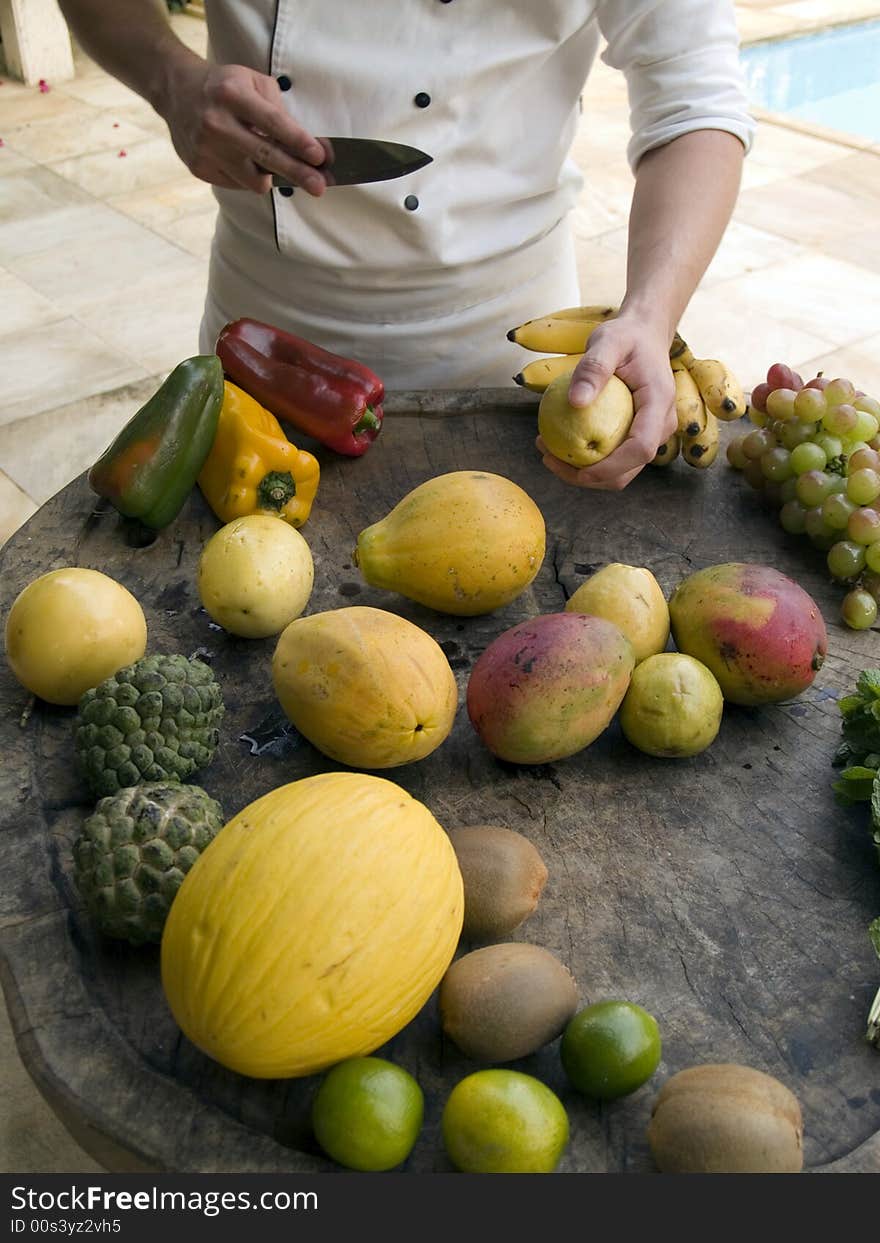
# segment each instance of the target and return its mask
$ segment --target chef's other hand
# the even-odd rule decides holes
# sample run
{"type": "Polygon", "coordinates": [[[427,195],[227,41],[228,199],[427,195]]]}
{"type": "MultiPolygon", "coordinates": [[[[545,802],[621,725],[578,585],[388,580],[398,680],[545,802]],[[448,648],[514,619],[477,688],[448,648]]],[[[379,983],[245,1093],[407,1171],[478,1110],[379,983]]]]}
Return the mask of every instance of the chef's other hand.
{"type": "Polygon", "coordinates": [[[677,423],[674,408],[675,389],[669,359],[669,341],[659,325],[623,311],[616,318],[596,328],[589,338],[587,351],[575,369],[569,389],[569,400],[572,405],[589,405],[615,373],[632,391],[635,414],[627,439],[604,459],[594,465],[578,469],[553,456],[539,436],[536,442],[545,466],[564,481],[577,486],[613,490],[622,489],[653,459],[658,449],[675,430],[677,423]]]}
{"type": "Polygon", "coordinates": [[[168,125],[176,152],[195,176],[216,186],[266,194],[271,190],[273,173],[317,198],[323,193],[327,182],[315,166],[323,163],[326,153],[321,144],[292,119],[283,104],[277,79],[240,65],[215,65],[195,61],[177,68],[158,109],[168,125]]]}

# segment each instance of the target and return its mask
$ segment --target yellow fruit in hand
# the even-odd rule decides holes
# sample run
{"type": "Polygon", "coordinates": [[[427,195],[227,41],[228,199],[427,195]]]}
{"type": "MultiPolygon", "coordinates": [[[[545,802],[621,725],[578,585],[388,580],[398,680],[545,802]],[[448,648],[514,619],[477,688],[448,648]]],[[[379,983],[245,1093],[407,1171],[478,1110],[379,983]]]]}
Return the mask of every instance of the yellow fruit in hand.
{"type": "Polygon", "coordinates": [[[567,399],[571,376],[565,374],[552,381],[539,403],[538,426],[539,432],[550,453],[565,462],[578,468],[595,464],[605,458],[624,441],[629,432],[634,414],[632,395],[626,385],[614,374],[589,406],[573,407],[567,399]]]}
{"type": "Polygon", "coordinates": [[[314,567],[309,545],[299,531],[275,515],[249,515],[225,524],[205,545],[199,562],[198,577],[199,596],[208,614],[229,633],[246,638],[263,638],[278,634],[304,611],[313,587],[314,567]]]}
{"type": "Polygon", "coordinates": [[[636,668],[620,710],[620,723],[626,737],[639,750],[657,757],[682,758],[697,755],[713,742],[719,730],[723,707],[723,696],[716,678],[708,668],[692,657],[675,652],[650,656],[636,668]]]}
{"type": "Polygon", "coordinates": [[[76,704],[85,692],[144,655],[147,638],[146,620],[140,604],[125,587],[101,572],[86,568],[68,567],[46,573],[29,584],[15,599],[8,615],[5,632],[7,660],[12,673],[24,687],[47,702],[69,706],[76,704]]]}
{"type": "Polygon", "coordinates": [[[615,624],[630,641],[637,663],[664,650],[669,637],[670,621],[668,607],[660,585],[648,569],[613,562],[596,572],[576,590],[566,603],[565,610],[601,617],[615,624]]]}

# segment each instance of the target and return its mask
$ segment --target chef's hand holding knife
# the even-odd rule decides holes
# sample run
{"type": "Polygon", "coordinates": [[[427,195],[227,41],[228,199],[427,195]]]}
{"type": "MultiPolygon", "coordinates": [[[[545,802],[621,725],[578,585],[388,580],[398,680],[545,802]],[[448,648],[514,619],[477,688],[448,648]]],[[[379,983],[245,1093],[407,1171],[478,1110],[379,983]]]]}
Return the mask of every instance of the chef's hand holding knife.
{"type": "Polygon", "coordinates": [[[322,195],[328,182],[318,168],[330,154],[321,143],[293,120],[282,101],[282,91],[289,88],[289,79],[277,79],[240,65],[211,65],[196,57],[191,62],[177,68],[163,101],[162,116],[168,125],[175,150],[194,176],[216,186],[265,194],[272,189],[272,174],[318,198],[322,195]]]}

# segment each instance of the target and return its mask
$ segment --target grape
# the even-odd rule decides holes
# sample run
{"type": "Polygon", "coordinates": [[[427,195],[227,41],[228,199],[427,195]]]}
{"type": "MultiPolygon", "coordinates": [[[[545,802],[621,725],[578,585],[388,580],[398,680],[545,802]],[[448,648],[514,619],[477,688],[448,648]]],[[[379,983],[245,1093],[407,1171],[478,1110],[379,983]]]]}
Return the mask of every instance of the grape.
{"type": "Polygon", "coordinates": [[[780,438],[782,445],[790,451],[798,445],[810,440],[817,430],[816,423],[804,423],[795,419],[784,424],[781,433],[780,438]]]}
{"type": "Polygon", "coordinates": [[[764,476],[762,467],[759,459],[748,459],[742,473],[747,482],[755,489],[763,489],[767,481],[764,476]]]}
{"type": "Polygon", "coordinates": [[[827,462],[827,457],[823,449],[818,445],[812,442],[805,442],[791,450],[791,465],[795,474],[800,475],[808,471],[823,470],[827,462]]]}
{"type": "Polygon", "coordinates": [[[815,436],[814,443],[821,447],[824,451],[826,455],[826,459],[830,461],[843,453],[843,443],[841,439],[824,432],[820,432],[815,436]]]}
{"type": "Polygon", "coordinates": [[[765,406],[766,413],[772,418],[787,421],[795,417],[794,405],[797,394],[795,390],[788,388],[778,388],[771,391],[766,399],[765,406]]]}
{"type": "Polygon", "coordinates": [[[868,447],[880,451],[880,435],[873,438],[869,443],[868,447]]]}
{"type": "Polygon", "coordinates": [[[869,545],[880,539],[880,513],[875,509],[868,507],[855,508],[848,521],[847,532],[849,539],[861,545],[869,545]]]}
{"type": "Polygon", "coordinates": [[[833,481],[828,474],[820,470],[810,470],[798,475],[796,492],[797,498],[805,507],[810,508],[821,506],[825,499],[830,494],[833,481]]]}
{"type": "Polygon", "coordinates": [[[743,441],[743,451],[746,457],[752,460],[760,459],[766,451],[776,447],[777,443],[775,438],[770,431],[765,428],[747,434],[743,441]]]}
{"type": "Polygon", "coordinates": [[[880,421],[880,401],[866,394],[857,397],[853,402],[855,410],[870,413],[880,421]]]}
{"type": "Polygon", "coordinates": [[[825,522],[821,505],[814,507],[805,507],[805,531],[812,539],[821,536],[830,538],[830,543],[836,542],[838,538],[838,533],[831,530],[825,522]]]}
{"type": "Polygon", "coordinates": [[[820,371],[817,376],[806,383],[805,387],[809,389],[815,389],[823,392],[830,382],[820,371]]]}
{"type": "Polygon", "coordinates": [[[802,378],[788,366],[780,363],[775,363],[767,370],[767,381],[772,390],[785,388],[797,391],[804,386],[802,378]]]}
{"type": "Polygon", "coordinates": [[[766,414],[750,406],[748,410],[748,417],[750,422],[757,427],[761,428],[765,427],[768,421],[766,414]]]}
{"type": "Polygon", "coordinates": [[[829,464],[829,472],[831,480],[831,487],[828,495],[840,494],[845,496],[847,488],[847,481],[844,475],[832,471],[829,464]]]}
{"type": "Polygon", "coordinates": [[[859,422],[859,412],[851,404],[840,404],[840,405],[828,407],[822,421],[823,427],[825,431],[839,437],[849,437],[855,433],[859,422]]]}
{"type": "Polygon", "coordinates": [[[815,534],[810,534],[809,537],[812,544],[818,549],[827,553],[830,549],[837,541],[837,533],[820,532],[815,534]]]}
{"type": "Polygon", "coordinates": [[[796,499],[796,488],[797,482],[796,477],[792,476],[783,482],[780,488],[780,494],[782,503],[787,503],[796,499]]]}
{"type": "Polygon", "coordinates": [[[847,479],[847,495],[856,505],[867,506],[880,495],[880,473],[870,468],[864,468],[854,471],[847,479]]]}
{"type": "Polygon", "coordinates": [[[739,436],[729,442],[726,451],[727,459],[730,465],[738,470],[742,470],[749,460],[743,451],[742,447],[744,436],[739,436]]]}
{"type": "Polygon", "coordinates": [[[765,403],[767,396],[771,390],[770,385],[765,383],[759,383],[752,391],[750,395],[750,407],[762,413],[766,411],[765,403]]]}
{"type": "Polygon", "coordinates": [[[800,390],[796,395],[794,406],[794,411],[798,420],[807,423],[817,422],[822,419],[828,408],[823,394],[815,389],[807,387],[800,390]]]}
{"type": "Polygon", "coordinates": [[[863,447],[850,454],[847,460],[847,474],[851,474],[860,469],[868,468],[876,471],[880,469],[880,454],[871,448],[863,447]]]}
{"type": "Polygon", "coordinates": [[[878,606],[876,601],[870,593],[862,589],[855,589],[847,594],[844,598],[841,605],[841,616],[846,625],[853,629],[860,630],[869,628],[876,621],[878,613],[878,606]]]}
{"type": "Polygon", "coordinates": [[[872,440],[877,435],[880,430],[880,422],[873,414],[863,411],[855,411],[856,415],[857,423],[853,434],[859,439],[868,442],[872,440]]]}
{"type": "Polygon", "coordinates": [[[856,505],[844,495],[833,493],[826,498],[822,506],[823,516],[826,526],[834,530],[842,531],[847,529],[848,521],[851,514],[856,511],[856,505]]]}
{"type": "Polygon", "coordinates": [[[779,513],[779,521],[785,531],[791,534],[799,535],[805,532],[806,509],[796,500],[788,500],[782,507],[779,513]]]}
{"type": "Polygon", "coordinates": [[[866,549],[866,562],[868,569],[876,575],[876,582],[869,580],[867,574],[863,580],[863,584],[874,594],[880,593],[880,542],[876,542],[869,545],[866,549]]]}
{"type": "Polygon", "coordinates": [[[790,452],[782,447],[776,447],[767,451],[761,456],[760,460],[765,478],[773,482],[782,483],[793,474],[790,461],[790,452]]]}
{"type": "Polygon", "coordinates": [[[827,384],[824,390],[826,401],[829,406],[845,403],[852,403],[855,398],[855,388],[851,381],[842,378],[832,380],[827,384]]]}
{"type": "Polygon", "coordinates": [[[849,540],[843,540],[835,543],[828,552],[827,563],[830,573],[837,579],[848,580],[856,577],[865,566],[865,555],[864,548],[859,544],[849,540]]]}

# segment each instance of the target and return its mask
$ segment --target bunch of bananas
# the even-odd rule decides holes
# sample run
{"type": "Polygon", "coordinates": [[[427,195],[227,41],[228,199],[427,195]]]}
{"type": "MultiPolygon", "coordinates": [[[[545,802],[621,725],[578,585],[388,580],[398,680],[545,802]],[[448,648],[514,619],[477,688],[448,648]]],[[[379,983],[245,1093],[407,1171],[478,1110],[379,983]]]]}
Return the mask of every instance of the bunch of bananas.
{"type": "MultiPolygon", "coordinates": [[[[729,368],[719,360],[697,359],[677,332],[670,348],[670,363],[675,384],[677,428],[658,450],[652,465],[667,466],[680,454],[689,465],[699,469],[708,468],[716,459],[719,447],[719,422],[739,419],[746,413],[747,405],[741,386],[729,368]]],[[[527,349],[555,356],[539,358],[527,364],[514,378],[516,384],[541,394],[554,379],[573,370],[584,355],[590,337],[595,328],[616,316],[619,307],[594,305],[561,309],[540,318],[530,320],[510,330],[507,335],[509,340],[527,349]]]]}

